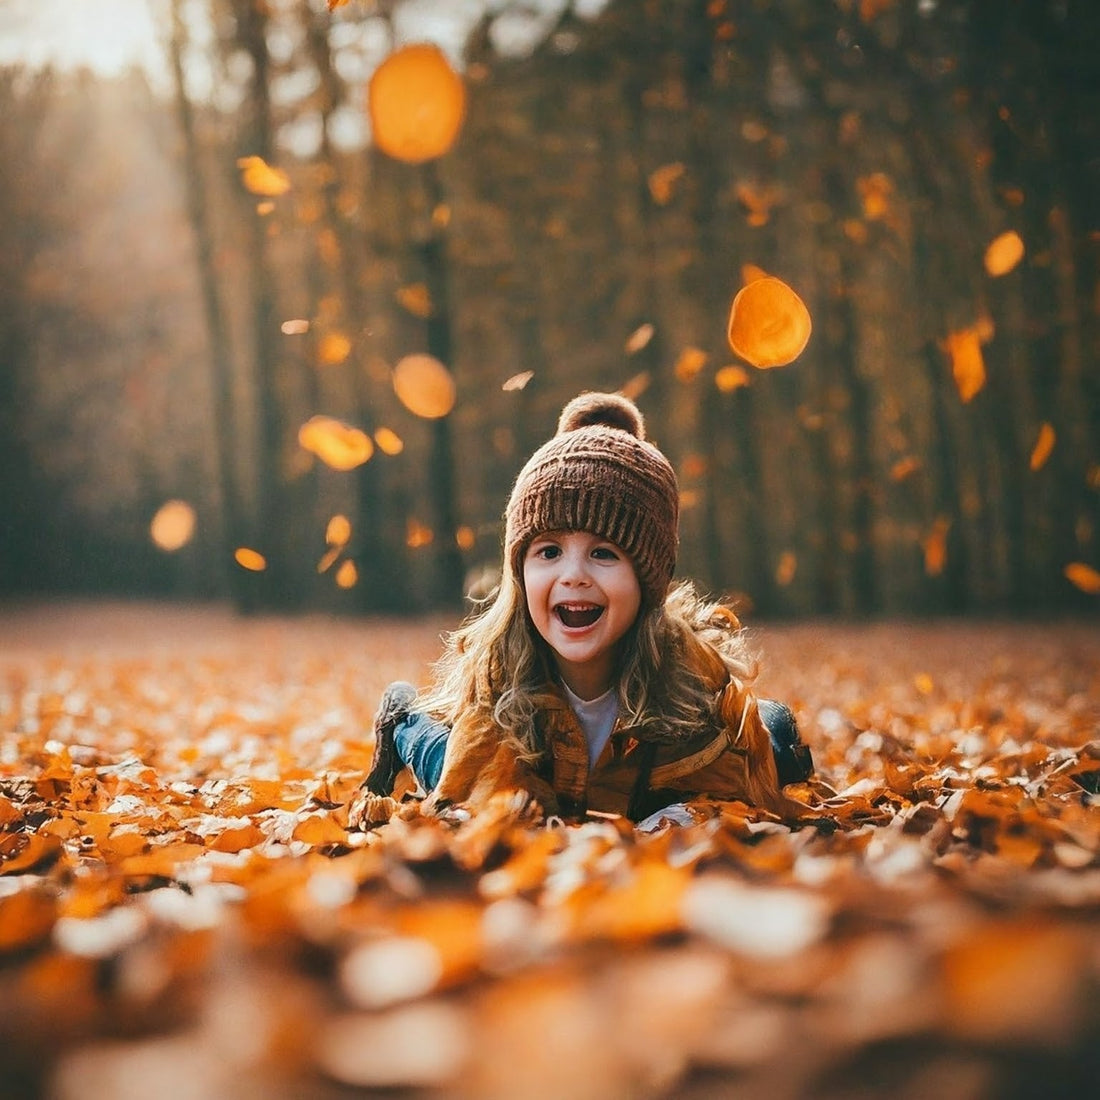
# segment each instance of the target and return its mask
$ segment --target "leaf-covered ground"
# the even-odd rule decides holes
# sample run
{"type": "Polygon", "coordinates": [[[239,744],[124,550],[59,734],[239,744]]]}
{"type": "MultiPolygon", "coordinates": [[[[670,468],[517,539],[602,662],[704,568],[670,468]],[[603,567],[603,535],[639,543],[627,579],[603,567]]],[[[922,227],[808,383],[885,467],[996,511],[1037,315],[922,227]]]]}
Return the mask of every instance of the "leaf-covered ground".
{"type": "Polygon", "coordinates": [[[443,1097],[1006,1097],[1091,1095],[1100,1076],[1100,742],[1100,631],[1095,624],[956,623],[761,626],[754,632],[765,657],[760,689],[792,704],[816,756],[821,782],[792,790],[814,807],[814,823],[793,830],[735,803],[695,806],[696,822],[641,835],[613,817],[569,827],[529,828],[506,806],[459,826],[399,821],[372,835],[347,832],[345,805],[369,765],[369,720],[382,685],[397,676],[421,680],[447,623],[239,620],[217,608],[61,605],[0,611],[0,1095],[78,1098],[340,1098],[364,1089],[443,1097]]]}

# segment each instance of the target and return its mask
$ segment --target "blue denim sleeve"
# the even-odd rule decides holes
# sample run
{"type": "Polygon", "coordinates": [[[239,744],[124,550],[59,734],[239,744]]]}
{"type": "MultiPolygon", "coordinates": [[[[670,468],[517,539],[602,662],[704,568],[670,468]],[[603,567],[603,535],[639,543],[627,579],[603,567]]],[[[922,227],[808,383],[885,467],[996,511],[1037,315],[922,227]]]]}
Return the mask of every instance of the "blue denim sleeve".
{"type": "Polygon", "coordinates": [[[438,783],[442,772],[446,743],[450,733],[450,727],[426,714],[411,711],[394,726],[394,743],[401,761],[411,768],[417,780],[425,792],[431,792],[438,783]]]}

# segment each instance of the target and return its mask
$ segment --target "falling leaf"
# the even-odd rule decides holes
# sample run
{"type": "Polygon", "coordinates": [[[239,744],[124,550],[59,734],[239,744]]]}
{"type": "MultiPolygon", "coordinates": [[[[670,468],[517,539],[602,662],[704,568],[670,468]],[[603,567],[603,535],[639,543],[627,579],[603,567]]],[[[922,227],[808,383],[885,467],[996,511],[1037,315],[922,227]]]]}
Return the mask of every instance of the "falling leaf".
{"type": "Polygon", "coordinates": [[[984,257],[984,265],[988,274],[993,277],[1002,276],[1010,272],[1020,263],[1025,253],[1025,246],[1023,240],[1015,230],[1009,230],[994,239],[987,248],[984,257]]]}
{"type": "Polygon", "coordinates": [[[776,583],[781,587],[786,587],[793,581],[797,568],[797,557],[792,551],[784,551],[781,555],[776,567],[775,574],[776,583]]]}
{"type": "Polygon", "coordinates": [[[467,551],[472,550],[476,543],[476,536],[474,530],[466,524],[458,528],[455,533],[455,539],[456,545],[462,550],[467,551]]]}
{"type": "Polygon", "coordinates": [[[395,297],[399,304],[412,315],[424,319],[430,317],[433,311],[433,303],[427,285],[421,282],[400,287],[395,293],[395,297]]]}
{"type": "Polygon", "coordinates": [[[1072,562],[1065,566],[1063,571],[1066,578],[1076,587],[1083,592],[1093,595],[1100,595],[1100,572],[1083,562],[1072,562]]]}
{"type": "Polygon", "coordinates": [[[407,522],[406,545],[413,549],[420,548],[431,544],[434,537],[433,531],[414,518],[410,517],[407,522]]]}
{"type": "Polygon", "coordinates": [[[914,679],[914,684],[920,694],[927,696],[934,691],[935,685],[931,676],[926,673],[919,673],[914,679]]]}
{"type": "Polygon", "coordinates": [[[370,437],[363,431],[330,417],[318,415],[313,417],[299,429],[298,442],[303,449],[315,455],[333,470],[346,471],[356,468],[370,459],[374,449],[370,437]]]}
{"type": "Polygon", "coordinates": [[[441,229],[445,229],[450,223],[452,214],[451,207],[445,203],[439,203],[432,211],[431,220],[434,227],[441,229]]]}
{"type": "Polygon", "coordinates": [[[511,392],[523,390],[534,376],[534,371],[528,370],[513,375],[506,380],[501,387],[504,392],[511,392]]]}
{"type": "Polygon", "coordinates": [[[264,571],[267,566],[266,558],[256,550],[246,547],[238,547],[234,554],[234,558],[238,565],[249,571],[256,572],[264,571]]]}
{"type": "Polygon", "coordinates": [[[1055,430],[1049,422],[1044,422],[1040,427],[1037,439],[1030,457],[1030,467],[1031,471],[1037,471],[1043,467],[1049,458],[1055,445],[1056,439],[1055,430]]]}
{"type": "Polygon", "coordinates": [[[192,540],[196,524],[195,510],[187,503],[180,500],[169,500],[159,508],[150,524],[150,533],[152,540],[160,549],[170,552],[177,551],[192,540]]]}
{"type": "Polygon", "coordinates": [[[951,360],[953,375],[962,403],[968,403],[984,386],[986,379],[985,365],[981,347],[980,335],[975,328],[969,328],[950,333],[946,339],[945,346],[951,360]]]}
{"type": "Polygon", "coordinates": [[[403,47],[390,55],[377,68],[369,81],[367,99],[373,142],[379,150],[397,159],[414,165],[442,156],[453,146],[461,129],[466,113],[466,92],[462,79],[454,72],[442,51],[434,45],[420,43],[403,47]]]}
{"type": "Polygon", "coordinates": [[[344,514],[336,514],[331,517],[326,527],[325,539],[327,544],[331,546],[344,546],[350,541],[352,530],[350,520],[344,514]]]}
{"type": "Polygon", "coordinates": [[[343,553],[345,548],[341,545],[335,545],[330,547],[317,563],[316,570],[318,574],[323,574],[331,568],[343,553]]]}
{"type": "Polygon", "coordinates": [[[767,127],[758,121],[754,120],[747,120],[742,123],[741,130],[741,136],[747,141],[751,143],[758,143],[766,139],[769,135],[769,131],[767,127]]]}
{"type": "Polygon", "coordinates": [[[393,387],[398,398],[411,413],[426,419],[437,419],[448,415],[454,407],[456,396],[456,389],[453,377],[447,367],[434,357],[423,353],[416,353],[404,357],[397,363],[393,373],[393,387]]]}
{"type": "Polygon", "coordinates": [[[772,275],[747,283],[734,298],[729,316],[727,336],[731,350],[751,365],[762,369],[786,365],[797,359],[808,343],[812,328],[809,312],[799,296],[784,282],[772,275]]]}
{"type": "Polygon", "coordinates": [[[925,571],[928,576],[939,576],[943,571],[946,564],[947,552],[947,536],[951,526],[950,518],[943,516],[938,516],[935,520],[930,531],[923,541],[924,565],[925,571]]]}
{"type": "Polygon", "coordinates": [[[688,383],[694,379],[707,363],[708,359],[708,354],[695,346],[688,346],[682,350],[676,361],[674,372],[678,380],[683,383],[688,383]]]}
{"type": "Polygon", "coordinates": [[[350,0],[327,0],[328,8],[330,12],[347,4],[350,0]]]}
{"type": "Polygon", "coordinates": [[[744,368],[737,365],[727,365],[717,371],[715,377],[715,384],[722,393],[730,393],[750,385],[751,380],[749,374],[744,368]]]}
{"type": "Polygon", "coordinates": [[[915,456],[909,455],[894,462],[890,469],[889,475],[892,481],[901,482],[907,479],[923,466],[921,459],[915,456]]]}
{"type": "Polygon", "coordinates": [[[237,163],[241,171],[242,185],[252,194],[275,197],[285,193],[291,188],[289,178],[283,170],[270,166],[260,156],[247,156],[238,159],[237,163]]]}
{"type": "Polygon", "coordinates": [[[629,378],[620,388],[618,392],[632,400],[637,400],[638,397],[646,391],[651,383],[651,376],[649,371],[643,371],[629,378]]]}
{"type": "Polygon", "coordinates": [[[335,579],[337,586],[343,589],[352,589],[358,582],[359,576],[357,567],[353,561],[349,559],[343,562],[335,574],[335,579]]]}
{"type": "Polygon", "coordinates": [[[680,161],[660,166],[648,176],[648,186],[654,202],[661,206],[667,205],[671,201],[675,183],[685,174],[685,167],[680,161]]]}
{"type": "Polygon", "coordinates": [[[650,323],[643,323],[629,336],[624,346],[626,354],[633,355],[647,346],[655,333],[655,326],[650,323]]]}
{"type": "Polygon", "coordinates": [[[327,366],[341,365],[348,357],[352,348],[351,340],[344,333],[334,332],[325,335],[321,340],[318,347],[318,358],[321,364],[327,366]]]}
{"type": "Polygon", "coordinates": [[[875,173],[857,180],[857,187],[862,202],[864,218],[871,221],[881,220],[888,214],[894,186],[890,177],[883,173],[875,173]]]}
{"type": "Polygon", "coordinates": [[[374,440],[379,449],[386,455],[395,456],[401,453],[404,448],[404,442],[395,432],[386,427],[381,427],[374,432],[374,440]]]}
{"type": "Polygon", "coordinates": [[[310,322],[306,319],[292,319],[283,322],[281,326],[281,332],[286,335],[299,335],[308,332],[310,327],[310,322]]]}
{"type": "Polygon", "coordinates": [[[748,182],[741,182],[736,185],[735,191],[737,199],[747,212],[747,223],[755,227],[766,225],[770,218],[772,208],[781,201],[783,194],[781,190],[773,186],[765,186],[748,182]]]}
{"type": "Polygon", "coordinates": [[[867,225],[862,221],[858,219],[846,219],[843,224],[843,231],[848,238],[855,243],[861,245],[866,243],[869,237],[869,231],[867,225]]]}

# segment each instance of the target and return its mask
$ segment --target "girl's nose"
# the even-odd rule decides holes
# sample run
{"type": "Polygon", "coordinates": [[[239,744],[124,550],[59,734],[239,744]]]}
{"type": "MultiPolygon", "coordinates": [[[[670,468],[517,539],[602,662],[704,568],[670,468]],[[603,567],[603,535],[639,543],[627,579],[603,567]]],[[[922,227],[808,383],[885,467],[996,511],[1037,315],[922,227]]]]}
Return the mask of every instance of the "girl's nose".
{"type": "Polygon", "coordinates": [[[562,562],[562,568],[559,578],[563,583],[577,585],[588,584],[589,579],[585,554],[569,552],[563,555],[562,562]]]}

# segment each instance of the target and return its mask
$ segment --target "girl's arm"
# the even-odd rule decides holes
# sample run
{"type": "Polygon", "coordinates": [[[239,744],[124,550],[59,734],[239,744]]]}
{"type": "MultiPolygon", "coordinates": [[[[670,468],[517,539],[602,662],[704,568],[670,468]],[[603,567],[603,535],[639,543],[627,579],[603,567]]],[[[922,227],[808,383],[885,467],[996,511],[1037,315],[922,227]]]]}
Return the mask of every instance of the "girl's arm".
{"type": "Polygon", "coordinates": [[[524,791],[539,804],[545,814],[554,815],[558,809],[556,796],[548,783],[536,775],[530,763],[523,759],[518,746],[497,726],[478,712],[471,712],[457,719],[448,741],[440,783],[421,807],[423,813],[440,813],[451,807],[459,806],[474,811],[483,808],[490,799],[501,792],[524,791]]]}

